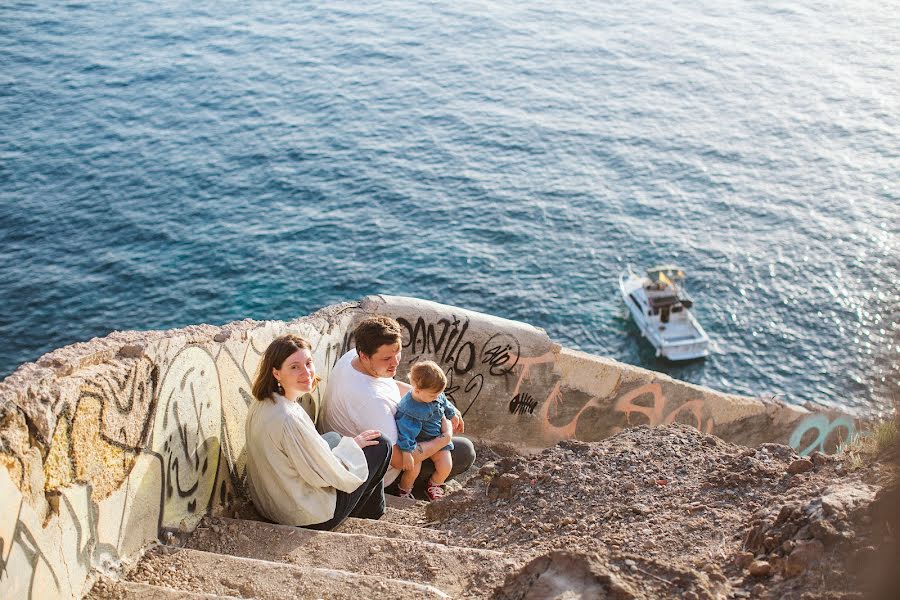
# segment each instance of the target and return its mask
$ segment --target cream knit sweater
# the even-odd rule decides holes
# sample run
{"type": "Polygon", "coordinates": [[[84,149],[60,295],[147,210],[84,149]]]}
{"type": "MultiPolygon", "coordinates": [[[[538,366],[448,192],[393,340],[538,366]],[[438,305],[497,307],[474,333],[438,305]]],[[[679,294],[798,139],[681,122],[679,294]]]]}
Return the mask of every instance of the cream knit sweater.
{"type": "Polygon", "coordinates": [[[351,437],[346,437],[332,450],[317,432],[311,419],[299,404],[276,394],[273,401],[254,401],[250,408],[245,425],[247,459],[246,468],[249,492],[256,508],[266,517],[278,523],[292,525],[309,525],[323,522],[333,518],[337,489],[350,493],[364,483],[368,475],[368,468],[364,453],[351,437]]]}

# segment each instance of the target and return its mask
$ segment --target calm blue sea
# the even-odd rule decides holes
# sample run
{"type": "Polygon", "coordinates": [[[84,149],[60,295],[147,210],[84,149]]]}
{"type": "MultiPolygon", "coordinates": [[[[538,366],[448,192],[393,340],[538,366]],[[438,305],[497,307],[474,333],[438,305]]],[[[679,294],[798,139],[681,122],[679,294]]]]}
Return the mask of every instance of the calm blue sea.
{"type": "Polygon", "coordinates": [[[819,1],[649,0],[637,3],[557,0],[311,2],[147,1],[87,2],[2,2],[0,18],[0,377],[56,347],[123,329],[156,329],[243,319],[292,319],[327,305],[376,293],[409,295],[530,322],[561,343],[726,391],[879,412],[897,392],[900,320],[900,5],[895,1],[819,1]],[[660,261],[677,261],[688,269],[698,317],[716,342],[712,357],[686,366],[658,362],[617,296],[617,276],[629,263],[640,268],[660,261]]]}

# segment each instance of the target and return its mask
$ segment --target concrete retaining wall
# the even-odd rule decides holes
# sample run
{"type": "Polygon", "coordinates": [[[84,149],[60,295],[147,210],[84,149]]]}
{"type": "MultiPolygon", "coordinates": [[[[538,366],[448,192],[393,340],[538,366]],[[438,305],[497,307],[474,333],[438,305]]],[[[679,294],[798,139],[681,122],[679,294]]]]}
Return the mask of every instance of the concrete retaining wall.
{"type": "MultiPolygon", "coordinates": [[[[810,412],[801,408],[726,394],[674,380],[664,375],[563,348],[530,325],[415,299],[381,296],[329,307],[290,323],[243,321],[221,327],[199,326],[164,332],[123,332],[57,350],[21,367],[0,385],[0,598],[79,598],[94,572],[114,570],[171,528],[192,529],[203,515],[243,498],[244,448],[243,423],[251,398],[249,389],[261,354],[272,339],[290,330],[312,341],[315,361],[325,382],[336,359],[351,346],[353,325],[369,314],[389,314],[405,328],[401,378],[413,361],[432,358],[448,370],[448,393],[465,414],[468,435],[537,449],[573,437],[589,441],[602,439],[629,425],[685,422],[734,442],[753,444],[769,441],[789,443],[803,453],[836,447],[836,440],[856,432],[857,423],[849,416],[810,412]]],[[[321,409],[320,391],[303,399],[311,415],[321,409]]]]}

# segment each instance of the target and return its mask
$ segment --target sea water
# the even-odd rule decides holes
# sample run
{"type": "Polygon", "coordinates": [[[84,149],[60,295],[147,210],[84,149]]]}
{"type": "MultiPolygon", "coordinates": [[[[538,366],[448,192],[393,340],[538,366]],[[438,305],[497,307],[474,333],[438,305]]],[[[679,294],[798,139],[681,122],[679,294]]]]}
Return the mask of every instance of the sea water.
{"type": "Polygon", "coordinates": [[[289,319],[372,293],[409,295],[532,323],[562,344],[726,391],[879,413],[890,405],[900,347],[898,224],[900,207],[900,6],[895,2],[598,1],[364,2],[99,1],[87,2],[3,2],[0,11],[0,376],[56,347],[123,329],[157,329],[244,319],[289,319]],[[643,267],[673,261],[687,269],[697,317],[714,340],[711,357],[684,365],[662,362],[640,336],[617,292],[617,276],[626,266],[643,267]]]}

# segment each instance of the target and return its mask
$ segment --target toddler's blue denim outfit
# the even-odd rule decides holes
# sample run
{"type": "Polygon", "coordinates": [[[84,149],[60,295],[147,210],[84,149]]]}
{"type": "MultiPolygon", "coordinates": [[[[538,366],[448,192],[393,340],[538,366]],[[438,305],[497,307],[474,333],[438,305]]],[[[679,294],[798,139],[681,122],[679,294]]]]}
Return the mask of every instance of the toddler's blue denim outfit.
{"type": "MultiPolygon", "coordinates": [[[[397,444],[400,450],[410,452],[414,450],[417,441],[427,441],[439,437],[441,433],[441,417],[452,418],[457,411],[442,392],[434,402],[425,403],[416,401],[410,391],[405,394],[399,404],[395,416],[398,433],[397,444]]],[[[452,450],[454,447],[452,441],[441,450],[452,450]]]]}

